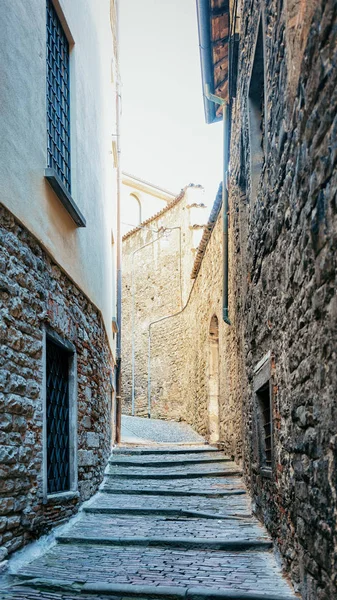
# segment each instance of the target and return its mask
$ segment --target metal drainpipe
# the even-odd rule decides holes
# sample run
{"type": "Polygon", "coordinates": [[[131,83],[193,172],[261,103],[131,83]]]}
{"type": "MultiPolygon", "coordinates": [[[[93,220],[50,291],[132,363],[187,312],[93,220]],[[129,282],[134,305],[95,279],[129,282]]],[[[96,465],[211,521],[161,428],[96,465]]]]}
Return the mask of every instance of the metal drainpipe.
{"type": "Polygon", "coordinates": [[[229,158],[228,135],[228,103],[220,97],[217,96],[211,93],[207,84],[205,87],[205,95],[207,99],[223,107],[223,184],[222,188],[223,210],[223,319],[229,326],[231,323],[229,318],[228,299],[228,209],[228,168],[229,158]]]}
{"type": "MultiPolygon", "coordinates": [[[[115,442],[120,444],[121,438],[121,415],[122,411],[121,400],[121,337],[121,304],[122,286],[121,263],[122,259],[121,254],[121,166],[120,120],[121,102],[120,80],[120,76],[118,71],[116,86],[116,123],[117,145],[117,156],[118,158],[117,171],[117,246],[116,250],[117,276],[117,329],[116,352],[116,405],[115,442]]],[[[116,2],[117,30],[117,65],[118,63],[118,2],[116,2]]]]}
{"type": "MultiPolygon", "coordinates": [[[[157,238],[135,250],[132,254],[131,281],[132,305],[132,417],[135,413],[135,301],[134,278],[134,258],[135,254],[154,243],[162,238],[166,231],[179,230],[179,241],[180,263],[180,299],[181,307],[183,302],[182,293],[182,251],[181,230],[181,226],[171,228],[165,227],[157,238]]],[[[156,231],[159,233],[160,229],[156,231]]],[[[149,413],[147,417],[150,417],[149,413]]]]}

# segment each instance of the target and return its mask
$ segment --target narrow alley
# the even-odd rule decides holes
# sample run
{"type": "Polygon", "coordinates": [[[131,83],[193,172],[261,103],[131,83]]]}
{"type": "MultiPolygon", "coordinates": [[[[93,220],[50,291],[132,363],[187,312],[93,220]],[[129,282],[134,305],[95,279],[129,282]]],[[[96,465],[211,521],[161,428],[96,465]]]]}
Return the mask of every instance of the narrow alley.
{"type": "Polygon", "coordinates": [[[0,600],[148,600],[337,600],[337,0],[0,0],[0,600]]]}
{"type": "Polygon", "coordinates": [[[144,444],[142,438],[135,444],[123,444],[112,452],[100,491],[85,505],[66,531],[56,536],[56,542],[40,557],[20,567],[8,580],[0,599],[13,600],[66,600],[110,597],[173,598],[234,598],[244,600],[290,600],[294,596],[277,563],[269,536],[252,513],[249,498],[242,480],[241,471],[224,453],[202,442],[195,443],[196,436],[192,430],[179,424],[153,422],[154,437],[151,433],[151,420],[137,419],[134,426],[130,417],[125,428],[128,437],[133,426],[139,430],[142,421],[143,434],[149,441],[144,444]],[[186,442],[164,443],[153,442],[152,437],[158,438],[159,428],[163,438],[180,439],[185,436],[186,442]]]}

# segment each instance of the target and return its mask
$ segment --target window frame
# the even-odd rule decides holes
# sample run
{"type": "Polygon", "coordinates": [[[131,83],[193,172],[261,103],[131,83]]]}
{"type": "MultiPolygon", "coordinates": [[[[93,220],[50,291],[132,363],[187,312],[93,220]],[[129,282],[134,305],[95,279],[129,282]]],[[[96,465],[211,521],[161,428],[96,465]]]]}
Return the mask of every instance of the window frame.
{"type": "Polygon", "coordinates": [[[259,16],[254,45],[250,69],[246,100],[247,104],[249,152],[250,193],[250,199],[253,205],[258,197],[259,187],[268,150],[267,127],[268,120],[267,115],[267,100],[266,55],[265,32],[265,22],[264,11],[262,10],[259,16]],[[261,140],[256,138],[257,123],[258,119],[256,115],[257,110],[255,103],[252,98],[251,88],[253,83],[254,69],[256,65],[257,53],[259,50],[258,45],[261,39],[262,47],[262,57],[263,63],[262,67],[263,87],[263,113],[260,119],[263,130],[263,146],[262,151],[256,148],[261,145],[261,140]],[[260,154],[259,160],[253,160],[254,154],[260,154]]]}
{"type": "Polygon", "coordinates": [[[43,376],[42,398],[43,410],[43,462],[42,466],[43,496],[43,502],[47,503],[54,500],[56,501],[72,499],[79,496],[78,487],[78,450],[77,431],[78,427],[77,408],[77,355],[75,346],[70,342],[63,338],[49,327],[45,326],[43,332],[43,354],[42,358],[43,376]],[[47,477],[48,465],[47,432],[47,344],[49,341],[63,349],[69,355],[68,364],[69,409],[69,490],[55,493],[49,493],[47,477]]]}
{"type": "Polygon", "coordinates": [[[46,40],[45,44],[46,54],[46,91],[45,95],[46,101],[46,166],[44,173],[45,178],[69,215],[74,223],[78,227],[86,227],[86,220],[73,198],[71,192],[74,187],[73,175],[74,170],[73,136],[71,123],[74,104],[72,99],[73,95],[71,82],[73,78],[72,73],[73,69],[72,64],[73,62],[72,57],[74,44],[74,40],[71,34],[58,0],[46,0],[46,40]],[[68,58],[69,98],[68,102],[69,108],[69,129],[68,134],[69,138],[68,153],[69,151],[70,189],[67,188],[58,172],[53,166],[49,165],[49,153],[48,149],[49,129],[50,120],[48,114],[48,105],[49,101],[48,90],[48,77],[49,73],[48,54],[47,24],[48,14],[48,3],[52,6],[58,19],[60,26],[68,44],[69,53],[68,58]]]}
{"type": "Polygon", "coordinates": [[[254,369],[253,386],[253,395],[255,423],[255,431],[254,450],[257,461],[257,469],[261,476],[267,478],[271,478],[273,473],[274,467],[274,409],[273,396],[272,373],[271,365],[272,361],[271,353],[269,351],[256,366],[254,369]],[[261,434],[263,427],[261,405],[261,400],[258,394],[269,385],[270,418],[271,446],[271,462],[270,466],[266,464],[265,455],[265,437],[261,434]]]}

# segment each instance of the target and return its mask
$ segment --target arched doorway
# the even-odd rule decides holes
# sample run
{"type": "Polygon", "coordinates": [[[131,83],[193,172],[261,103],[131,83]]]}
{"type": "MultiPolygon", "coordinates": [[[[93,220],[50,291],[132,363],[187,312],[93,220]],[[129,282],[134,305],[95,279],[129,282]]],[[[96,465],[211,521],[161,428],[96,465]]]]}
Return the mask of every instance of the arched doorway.
{"type": "Polygon", "coordinates": [[[209,391],[208,408],[209,430],[209,439],[210,443],[215,443],[219,441],[219,325],[217,316],[213,315],[210,323],[209,336],[209,391]]]}

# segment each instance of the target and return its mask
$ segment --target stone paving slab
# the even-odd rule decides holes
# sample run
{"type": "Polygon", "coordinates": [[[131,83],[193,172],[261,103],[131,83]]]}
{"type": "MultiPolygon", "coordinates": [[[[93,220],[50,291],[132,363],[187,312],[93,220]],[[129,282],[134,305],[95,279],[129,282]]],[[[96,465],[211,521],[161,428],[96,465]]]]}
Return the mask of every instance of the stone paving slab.
{"type": "Polygon", "coordinates": [[[177,497],[135,494],[108,494],[100,493],[88,505],[88,510],[108,509],[106,510],[123,509],[133,510],[150,509],[158,511],[169,510],[174,511],[185,510],[208,513],[214,515],[223,514],[227,515],[244,514],[251,515],[251,503],[248,495],[225,496],[220,498],[209,498],[201,496],[181,496],[177,497]]]}
{"type": "MultiPolygon", "coordinates": [[[[26,586],[17,586],[6,592],[0,589],[0,600],[107,600],[107,595],[97,595],[87,594],[72,592],[49,590],[51,591],[35,589],[26,586]]],[[[111,596],[109,593],[109,598],[113,598],[115,600],[122,600],[124,596],[111,596]]]]}
{"type": "Polygon", "coordinates": [[[156,445],[140,446],[119,446],[113,449],[112,456],[120,455],[127,456],[139,456],[146,455],[159,456],[164,455],[170,457],[187,453],[202,456],[205,452],[206,454],[219,452],[217,448],[213,446],[205,445],[176,444],[166,445],[160,444],[156,445]]]}
{"type": "Polygon", "coordinates": [[[223,452],[213,452],[191,453],[187,451],[182,454],[172,454],[168,456],[154,455],[140,455],[130,454],[126,455],[113,452],[109,460],[109,464],[115,464],[141,466],[150,466],[154,468],[170,467],[174,465],[176,466],[194,464],[200,464],[224,462],[232,462],[230,458],[223,452]]]}
{"type": "Polygon", "coordinates": [[[233,521],[205,519],[193,517],[189,518],[183,517],[147,516],[125,516],[93,515],[85,512],[81,519],[77,522],[58,538],[59,539],[75,536],[89,539],[101,537],[106,539],[117,538],[129,538],[133,536],[155,537],[164,539],[169,538],[211,538],[215,540],[234,540],[241,541],[246,540],[269,541],[269,537],[263,527],[255,520],[246,520],[238,523],[233,521]]]}
{"type": "Polygon", "coordinates": [[[258,592],[277,592],[289,595],[291,590],[287,583],[282,577],[272,552],[227,552],[207,550],[177,550],[154,548],[84,546],[66,545],[57,545],[45,555],[19,570],[19,575],[27,578],[46,577],[70,583],[76,580],[83,583],[127,583],[147,585],[202,586],[217,589],[231,589],[258,592]]]}
{"type": "Polygon", "coordinates": [[[232,462],[214,462],[211,464],[197,464],[176,466],[172,467],[168,464],[164,467],[154,469],[149,466],[139,466],[118,465],[108,464],[105,474],[116,475],[125,477],[166,478],[182,478],[206,476],[224,476],[227,474],[236,474],[241,475],[242,471],[232,462]]]}
{"type": "Polygon", "coordinates": [[[188,494],[195,493],[204,495],[211,494],[209,495],[221,494],[222,492],[245,491],[244,482],[240,476],[224,477],[193,478],[177,479],[172,478],[168,481],[162,480],[154,480],[138,479],[135,477],[129,478],[119,478],[116,476],[112,478],[107,477],[102,485],[102,490],[106,490],[110,489],[116,493],[121,490],[126,493],[137,492],[159,493],[167,495],[173,494],[177,492],[188,494]]]}
{"type": "Polygon", "coordinates": [[[242,476],[233,474],[235,463],[211,463],[222,469],[207,477],[211,470],[209,464],[175,464],[186,457],[218,456],[210,447],[194,446],[194,452],[179,445],[177,453],[147,447],[143,456],[140,448],[127,450],[127,454],[117,451],[117,456],[132,461],[139,458],[145,463],[149,457],[149,465],[109,465],[101,491],[84,507],[81,515],[60,534],[61,538],[40,557],[20,567],[16,576],[12,576],[11,587],[3,596],[7,600],[82,600],[110,598],[125,600],[132,598],[176,600],[180,599],[193,600],[291,600],[294,596],[290,586],[283,576],[270,549],[271,541],[266,531],[252,514],[249,497],[246,493],[242,476]],[[156,470],[157,478],[147,477],[155,470],[150,461],[167,459],[177,461],[174,465],[156,470]],[[164,471],[170,475],[168,479],[161,475],[164,471]],[[22,589],[17,587],[18,580],[22,582],[22,589]],[[233,471],[225,476],[228,467],[233,471]]]}
{"type": "Polygon", "coordinates": [[[175,421],[167,421],[160,419],[152,419],[122,415],[122,442],[125,437],[135,436],[136,438],[150,440],[161,443],[192,443],[203,443],[203,438],[193,430],[191,426],[183,422],[179,423],[175,421]]]}
{"type": "Polygon", "coordinates": [[[136,597],[139,600],[163,600],[163,598],[174,600],[249,600],[294,600],[293,595],[263,593],[257,592],[238,592],[231,590],[214,590],[200,586],[184,588],[175,586],[166,587],[150,586],[141,586],[120,584],[112,585],[100,585],[100,592],[97,585],[86,584],[79,593],[68,591],[62,591],[53,587],[50,591],[30,588],[20,586],[7,593],[0,591],[0,600],[106,600],[107,597],[113,600],[129,600],[136,597]],[[86,587],[87,593],[84,592],[86,587]]]}

